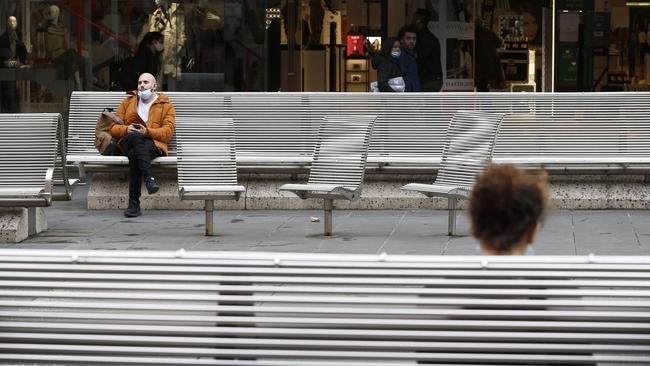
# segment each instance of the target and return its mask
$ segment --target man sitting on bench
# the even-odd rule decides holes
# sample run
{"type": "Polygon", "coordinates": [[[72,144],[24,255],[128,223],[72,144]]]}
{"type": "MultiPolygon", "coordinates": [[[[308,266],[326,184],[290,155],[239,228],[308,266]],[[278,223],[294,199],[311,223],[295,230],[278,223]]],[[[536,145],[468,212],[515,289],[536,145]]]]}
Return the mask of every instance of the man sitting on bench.
{"type": "Polygon", "coordinates": [[[533,243],[540,228],[547,200],[546,176],[538,177],[532,176],[510,165],[493,165],[477,178],[470,197],[470,206],[469,210],[473,236],[479,241],[482,254],[487,255],[513,255],[532,254],[532,248],[528,247],[533,243]]]}
{"type": "Polygon", "coordinates": [[[140,216],[140,200],[142,179],[144,178],[145,185],[149,194],[154,194],[160,189],[151,172],[151,160],[157,157],[167,155],[168,151],[167,143],[172,138],[175,128],[175,109],[165,94],[156,94],[157,84],[154,76],[148,73],[143,73],[138,80],[138,90],[130,92],[129,96],[123,101],[118,109],[117,114],[124,122],[124,124],[114,124],[110,130],[111,135],[120,138],[120,144],[123,154],[129,158],[129,196],[128,207],[124,213],[125,217],[135,217],[140,216]]]}

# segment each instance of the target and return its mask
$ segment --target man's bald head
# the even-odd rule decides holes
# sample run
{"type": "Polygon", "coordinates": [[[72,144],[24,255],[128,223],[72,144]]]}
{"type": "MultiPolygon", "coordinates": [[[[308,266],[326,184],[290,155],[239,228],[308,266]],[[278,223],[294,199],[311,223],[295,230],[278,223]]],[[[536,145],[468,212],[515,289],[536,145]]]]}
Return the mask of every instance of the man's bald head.
{"type": "Polygon", "coordinates": [[[148,73],[144,73],[142,74],[141,74],[138,80],[138,88],[139,90],[143,90],[142,84],[143,85],[144,83],[144,89],[157,89],[157,85],[155,77],[152,74],[148,73]]]}
{"type": "Polygon", "coordinates": [[[144,73],[142,74],[141,74],[138,80],[138,91],[142,91],[146,89],[151,89],[154,93],[157,89],[157,85],[155,77],[152,74],[148,73],[144,73]]]}
{"type": "Polygon", "coordinates": [[[157,90],[157,85],[155,77],[149,73],[144,73],[139,76],[138,82],[138,93],[141,99],[146,102],[150,100],[150,99],[157,90]],[[145,91],[150,89],[151,93],[147,91],[145,94],[141,93],[145,91]]]}

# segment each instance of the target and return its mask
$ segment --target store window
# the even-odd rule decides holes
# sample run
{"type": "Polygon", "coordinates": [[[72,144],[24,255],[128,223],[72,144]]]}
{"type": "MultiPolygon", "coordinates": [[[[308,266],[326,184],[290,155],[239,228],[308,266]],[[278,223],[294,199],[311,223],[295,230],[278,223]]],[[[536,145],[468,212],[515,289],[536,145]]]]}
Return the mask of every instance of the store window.
{"type": "Polygon", "coordinates": [[[138,75],[144,71],[156,75],[161,91],[264,91],[265,69],[265,11],[268,1],[248,0],[192,0],[180,1],[158,0],[74,0],[49,1],[31,0],[5,1],[0,2],[0,78],[2,98],[1,112],[63,112],[67,110],[67,100],[73,90],[112,91],[130,90],[135,88],[138,75]]]}

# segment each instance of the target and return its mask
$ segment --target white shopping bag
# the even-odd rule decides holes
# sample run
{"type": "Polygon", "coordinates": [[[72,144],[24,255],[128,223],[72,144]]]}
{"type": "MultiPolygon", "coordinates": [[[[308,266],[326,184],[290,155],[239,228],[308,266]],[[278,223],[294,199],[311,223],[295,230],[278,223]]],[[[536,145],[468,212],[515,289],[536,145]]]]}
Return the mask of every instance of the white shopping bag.
{"type": "MultiPolygon", "coordinates": [[[[396,92],[404,92],[405,90],[405,83],[403,79],[403,77],[398,77],[390,79],[389,79],[388,83],[391,88],[396,92]]],[[[378,82],[374,82],[370,83],[370,86],[371,92],[379,92],[378,86],[378,82]]]]}
{"type": "Polygon", "coordinates": [[[389,79],[388,83],[391,88],[396,92],[404,92],[405,90],[405,83],[403,77],[395,77],[397,78],[393,78],[389,79]]]}

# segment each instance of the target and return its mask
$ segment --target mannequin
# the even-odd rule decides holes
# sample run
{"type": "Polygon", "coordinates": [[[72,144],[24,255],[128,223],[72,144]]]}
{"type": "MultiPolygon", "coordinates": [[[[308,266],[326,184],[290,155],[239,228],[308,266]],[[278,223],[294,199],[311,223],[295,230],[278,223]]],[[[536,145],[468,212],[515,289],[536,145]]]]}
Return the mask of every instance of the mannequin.
{"type": "MultiPolygon", "coordinates": [[[[16,16],[9,16],[7,23],[7,31],[0,36],[0,60],[2,67],[11,68],[25,67],[24,63],[27,55],[27,51],[20,33],[17,27],[18,23],[16,16]]],[[[7,113],[16,113],[20,112],[19,107],[18,92],[17,85],[15,80],[2,80],[0,83],[0,111],[7,113]]]]}
{"type": "Polygon", "coordinates": [[[223,72],[224,57],[223,46],[223,18],[217,14],[216,9],[210,8],[207,0],[199,0],[198,5],[191,10],[186,19],[187,29],[187,37],[186,42],[187,58],[186,69],[190,71],[203,73],[210,72],[223,72]]]}
{"type": "Polygon", "coordinates": [[[66,79],[73,77],[76,84],[77,90],[82,88],[80,72],[84,71],[83,64],[83,60],[75,50],[69,48],[69,33],[65,27],[59,20],[60,10],[57,5],[51,5],[43,11],[44,21],[39,25],[36,35],[36,59],[50,63],[54,63],[63,68],[63,77],[66,79]]]}
{"type": "Polygon", "coordinates": [[[36,44],[37,52],[36,57],[39,59],[54,60],[62,56],[69,47],[69,35],[64,25],[59,22],[60,10],[57,5],[52,5],[44,9],[43,14],[44,21],[40,23],[37,32],[36,44]]]}
{"type": "Polygon", "coordinates": [[[167,0],[154,0],[155,9],[149,17],[148,23],[143,28],[139,39],[142,39],[147,32],[161,32],[164,37],[164,48],[162,52],[162,70],[163,79],[157,78],[159,85],[162,84],[164,77],[175,79],[181,71],[183,49],[185,42],[185,18],[182,7],[177,3],[171,3],[167,0]]]}
{"type": "Polygon", "coordinates": [[[9,16],[7,23],[7,31],[0,36],[0,46],[2,57],[3,67],[19,67],[24,65],[27,54],[27,51],[23,41],[22,36],[17,28],[18,24],[17,18],[14,16],[9,16]]]}

